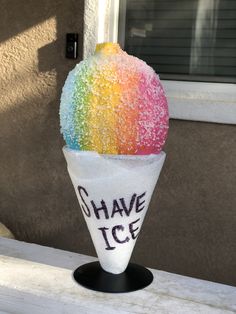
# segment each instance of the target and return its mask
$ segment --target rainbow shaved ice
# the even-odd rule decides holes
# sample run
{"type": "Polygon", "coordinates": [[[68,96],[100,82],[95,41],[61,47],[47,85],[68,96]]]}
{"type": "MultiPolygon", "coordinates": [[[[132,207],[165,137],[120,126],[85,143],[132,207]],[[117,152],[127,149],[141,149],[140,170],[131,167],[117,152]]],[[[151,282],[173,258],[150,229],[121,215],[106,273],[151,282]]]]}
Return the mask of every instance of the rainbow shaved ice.
{"type": "Polygon", "coordinates": [[[111,154],[138,155],[157,154],[161,151],[166,139],[168,130],[168,110],[167,101],[159,78],[152,68],[143,61],[133,56],[129,55],[120,48],[118,44],[110,43],[97,44],[95,54],[80,63],[68,74],[62,93],[60,112],[61,130],[68,147],[72,149],[84,151],[95,151],[101,154],[111,154]]]}
{"type": "Polygon", "coordinates": [[[152,68],[143,61],[124,52],[118,44],[110,43],[97,44],[95,53],[91,56],[77,65],[69,74],[64,85],[61,98],[60,113],[61,132],[66,142],[63,150],[67,163],[67,168],[77,196],[83,215],[87,225],[102,268],[108,273],[119,274],[126,270],[135,244],[141,229],[152,195],[166,156],[162,149],[166,139],[168,130],[168,110],[167,101],[159,78],[152,68]]]}

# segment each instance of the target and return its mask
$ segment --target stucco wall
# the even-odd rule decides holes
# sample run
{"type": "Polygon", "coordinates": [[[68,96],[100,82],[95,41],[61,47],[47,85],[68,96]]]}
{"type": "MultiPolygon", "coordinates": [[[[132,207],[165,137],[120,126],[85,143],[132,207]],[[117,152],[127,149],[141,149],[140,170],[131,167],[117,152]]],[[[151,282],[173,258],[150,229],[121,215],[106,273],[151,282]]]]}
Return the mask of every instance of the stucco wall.
{"type": "Polygon", "coordinates": [[[78,211],[74,195],[71,190],[71,185],[65,169],[65,162],[61,150],[64,143],[59,132],[59,121],[58,112],[61,89],[69,70],[74,67],[76,61],[65,59],[65,37],[67,32],[76,32],[80,33],[79,61],[82,55],[83,13],[83,1],[77,0],[55,0],[51,1],[23,0],[1,1],[0,20],[0,162],[0,221],[6,224],[12,231],[18,239],[60,246],[60,239],[69,234],[77,222],[70,218],[76,216],[78,211]]]}
{"type": "Polygon", "coordinates": [[[153,267],[200,278],[236,285],[236,275],[235,271],[236,253],[235,245],[236,235],[236,217],[235,213],[236,203],[236,126],[219,124],[172,120],[170,124],[170,132],[165,148],[167,158],[154,194],[141,237],[146,245],[142,246],[141,241],[137,243],[136,258],[153,267]]]}
{"type": "MultiPolygon", "coordinates": [[[[83,19],[83,1],[73,0],[64,1],[60,0],[48,1],[24,0],[16,1],[2,1],[0,15],[0,165],[0,222],[5,223],[18,239],[57,247],[92,255],[95,253],[70,180],[66,169],[66,165],[61,149],[64,143],[59,133],[59,122],[58,111],[61,88],[69,70],[74,66],[75,62],[64,58],[65,33],[78,31],[82,35],[83,19]]],[[[165,148],[167,158],[140,236],[133,255],[135,261],[148,266],[178,273],[236,285],[235,269],[236,207],[235,179],[236,141],[235,126],[172,120],[170,126],[169,137],[165,148]]],[[[82,52],[80,44],[80,57],[82,52]]]]}

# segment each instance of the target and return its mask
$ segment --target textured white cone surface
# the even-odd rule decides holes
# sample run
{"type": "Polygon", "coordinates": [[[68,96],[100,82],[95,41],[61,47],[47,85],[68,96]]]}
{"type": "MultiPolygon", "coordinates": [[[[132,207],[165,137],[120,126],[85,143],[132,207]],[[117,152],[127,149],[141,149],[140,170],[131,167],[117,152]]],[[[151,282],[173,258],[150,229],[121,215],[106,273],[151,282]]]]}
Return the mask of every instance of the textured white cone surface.
{"type": "Polygon", "coordinates": [[[165,159],[164,151],[157,155],[138,156],[116,155],[101,155],[95,152],[85,152],[72,150],[64,147],[63,151],[67,161],[68,169],[74,187],[85,219],[89,230],[102,268],[108,272],[116,274],[123,272],[126,268],[130,259],[137,237],[139,233],[154,189],[165,159]]]}

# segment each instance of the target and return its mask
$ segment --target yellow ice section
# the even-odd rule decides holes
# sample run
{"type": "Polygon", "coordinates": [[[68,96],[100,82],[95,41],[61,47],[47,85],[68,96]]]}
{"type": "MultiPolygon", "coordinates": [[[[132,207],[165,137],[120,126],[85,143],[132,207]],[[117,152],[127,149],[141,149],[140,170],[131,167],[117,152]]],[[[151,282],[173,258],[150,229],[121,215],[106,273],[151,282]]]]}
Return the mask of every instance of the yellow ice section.
{"type": "Polygon", "coordinates": [[[88,130],[90,142],[90,147],[86,147],[83,149],[94,150],[103,154],[118,154],[117,140],[116,123],[117,112],[120,101],[120,86],[116,78],[115,80],[116,70],[115,66],[110,64],[106,66],[103,66],[101,70],[94,73],[92,90],[88,100],[89,101],[88,124],[88,130]]]}
{"type": "Polygon", "coordinates": [[[101,53],[105,55],[109,55],[121,52],[122,51],[119,45],[120,44],[115,43],[108,42],[104,43],[101,43],[96,45],[95,53],[101,53]]]}

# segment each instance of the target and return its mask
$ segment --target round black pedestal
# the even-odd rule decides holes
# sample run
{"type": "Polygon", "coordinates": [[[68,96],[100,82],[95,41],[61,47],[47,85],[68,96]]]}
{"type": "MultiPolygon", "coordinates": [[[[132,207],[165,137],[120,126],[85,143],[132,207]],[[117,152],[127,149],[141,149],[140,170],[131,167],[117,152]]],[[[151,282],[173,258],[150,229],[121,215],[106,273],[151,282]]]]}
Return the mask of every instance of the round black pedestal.
{"type": "Polygon", "coordinates": [[[147,286],[153,281],[153,276],[151,272],[147,269],[145,267],[130,263],[127,268],[123,273],[117,275],[109,273],[103,270],[98,262],[92,262],[81,266],[74,271],[74,278],[78,283],[87,288],[93,290],[103,292],[118,293],[125,292],[129,292],[145,288],[147,286]]]}

